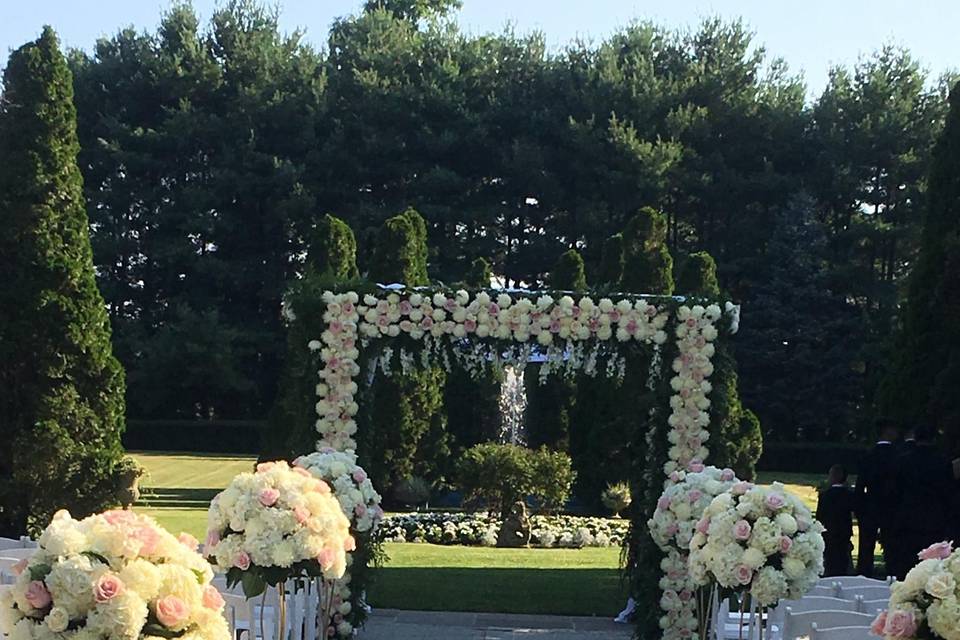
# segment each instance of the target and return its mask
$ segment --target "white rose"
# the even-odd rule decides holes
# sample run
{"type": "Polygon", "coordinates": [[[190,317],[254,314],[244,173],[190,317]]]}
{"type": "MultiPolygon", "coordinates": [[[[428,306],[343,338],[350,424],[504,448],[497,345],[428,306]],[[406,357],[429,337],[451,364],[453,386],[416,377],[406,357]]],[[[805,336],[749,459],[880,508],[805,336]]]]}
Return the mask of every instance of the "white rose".
{"type": "Polygon", "coordinates": [[[781,513],[776,516],[775,521],[782,531],[784,535],[791,536],[797,532],[798,528],[798,524],[795,518],[791,515],[787,513],[781,513]]]}
{"type": "Polygon", "coordinates": [[[497,304],[502,310],[507,308],[512,304],[512,300],[508,294],[503,293],[497,296],[497,304]]]}
{"type": "Polygon", "coordinates": [[[803,575],[806,570],[804,563],[800,560],[795,558],[785,558],[783,561],[783,572],[790,580],[795,580],[803,576],[803,575]]]}
{"type": "Polygon", "coordinates": [[[70,620],[69,615],[65,609],[61,607],[53,607],[50,611],[45,620],[45,621],[51,632],[58,633],[66,630],[70,620]]]}
{"type": "Polygon", "coordinates": [[[956,580],[947,572],[935,574],[928,579],[925,587],[925,591],[932,596],[939,599],[944,599],[953,595],[956,588],[956,580]]]}

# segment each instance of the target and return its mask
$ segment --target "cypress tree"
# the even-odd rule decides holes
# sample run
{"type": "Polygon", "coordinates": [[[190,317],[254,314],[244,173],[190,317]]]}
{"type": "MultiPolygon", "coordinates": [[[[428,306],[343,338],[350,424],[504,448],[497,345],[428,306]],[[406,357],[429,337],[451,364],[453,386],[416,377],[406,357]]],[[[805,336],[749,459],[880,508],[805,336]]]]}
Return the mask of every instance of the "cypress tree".
{"type": "Polygon", "coordinates": [[[717,298],[720,294],[720,288],[718,279],[716,262],[707,251],[692,253],[683,261],[677,281],[676,287],[678,292],[683,295],[710,298],[717,298]]]}
{"type": "Polygon", "coordinates": [[[374,281],[383,284],[398,282],[411,286],[421,286],[429,283],[427,272],[427,256],[428,252],[426,223],[416,210],[409,208],[403,212],[386,220],[377,233],[369,278],[374,281]]]}
{"type": "Polygon", "coordinates": [[[960,371],[960,222],[960,83],[956,83],[950,94],[950,108],[943,130],[934,150],[928,184],[928,208],[924,217],[919,256],[910,278],[902,329],[898,340],[896,367],[885,381],[880,397],[886,399],[885,411],[906,421],[927,420],[944,430],[953,454],[960,450],[960,398],[956,391],[956,376],[960,371]]]}
{"type": "Polygon", "coordinates": [[[624,265],[624,238],[621,232],[607,238],[604,242],[601,253],[601,260],[598,277],[598,284],[605,287],[618,287],[623,277],[624,265]]]}
{"type": "Polygon", "coordinates": [[[623,232],[623,252],[624,260],[623,273],[620,284],[622,290],[637,293],[668,295],[673,293],[674,285],[672,273],[673,261],[666,243],[667,235],[667,223],[664,214],[649,207],[643,207],[631,218],[623,232]]]}
{"type": "Polygon", "coordinates": [[[351,280],[360,277],[356,259],[357,247],[355,236],[347,223],[327,213],[318,221],[311,235],[308,248],[308,261],[313,270],[337,281],[351,280]]]}
{"type": "Polygon", "coordinates": [[[492,270],[488,261],[482,257],[478,257],[472,261],[469,269],[466,275],[464,284],[468,287],[474,289],[485,289],[490,287],[492,276],[492,270]]]}
{"type": "Polygon", "coordinates": [[[0,528],[5,536],[44,526],[56,509],[67,508],[77,517],[111,506],[123,452],[120,439],[124,426],[124,374],[111,349],[111,330],[104,301],[97,287],[77,156],[79,150],[71,75],[52,29],[46,27],[39,39],[13,52],[5,70],[0,130],[0,226],[0,388],[0,439],[4,444],[0,458],[0,528]]]}
{"type": "Polygon", "coordinates": [[[549,277],[549,284],[553,289],[571,291],[583,291],[587,288],[584,261],[577,249],[569,249],[560,256],[549,277]]]}

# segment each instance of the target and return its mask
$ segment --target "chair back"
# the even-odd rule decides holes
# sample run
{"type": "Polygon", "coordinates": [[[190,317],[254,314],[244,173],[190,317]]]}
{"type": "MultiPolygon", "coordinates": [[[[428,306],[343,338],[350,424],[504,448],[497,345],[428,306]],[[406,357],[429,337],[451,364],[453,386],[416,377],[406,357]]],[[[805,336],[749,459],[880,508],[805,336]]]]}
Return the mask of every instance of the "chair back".
{"type": "Polygon", "coordinates": [[[860,612],[857,600],[846,600],[839,598],[823,596],[805,596],[798,600],[783,601],[781,605],[784,610],[788,608],[795,614],[802,613],[808,611],[841,611],[860,612]]]}
{"type": "Polygon", "coordinates": [[[0,550],[0,556],[4,557],[21,559],[25,558],[29,559],[36,553],[37,549],[33,548],[26,548],[21,547],[17,548],[13,548],[0,550]]]}
{"type": "Polygon", "coordinates": [[[873,614],[879,613],[881,611],[889,608],[889,598],[885,598],[866,600],[861,597],[860,602],[860,611],[864,613],[873,614]]]}
{"type": "Polygon", "coordinates": [[[838,597],[838,589],[837,585],[830,583],[832,584],[818,584],[814,586],[806,593],[804,597],[816,596],[825,597],[831,597],[835,598],[838,597]]]}
{"type": "MultiPolygon", "coordinates": [[[[16,558],[0,556],[0,585],[12,585],[16,580],[17,575],[13,570],[13,566],[21,560],[16,558]]],[[[0,552],[1,554],[6,552],[0,552]]]]}
{"type": "Polygon", "coordinates": [[[874,586],[878,587],[889,586],[889,582],[885,580],[881,580],[870,578],[863,576],[835,576],[835,577],[820,578],[818,584],[826,584],[835,585],[839,588],[850,588],[874,586]]]}
{"type": "Polygon", "coordinates": [[[877,640],[871,635],[869,627],[857,626],[838,627],[828,628],[820,628],[819,624],[815,622],[811,626],[810,640],[877,640]]]}
{"type": "Polygon", "coordinates": [[[9,549],[13,549],[22,548],[24,545],[20,540],[3,537],[0,537],[0,551],[5,551],[9,549]]]}
{"type": "Polygon", "coordinates": [[[249,640],[253,640],[256,635],[252,626],[253,620],[252,607],[250,603],[245,597],[228,592],[220,592],[225,602],[223,614],[227,620],[231,635],[232,640],[241,640],[241,635],[243,631],[247,631],[249,635],[249,640]]]}
{"type": "Polygon", "coordinates": [[[794,640],[798,637],[811,635],[811,625],[816,622],[821,629],[840,627],[862,626],[869,627],[876,616],[854,611],[837,611],[823,610],[794,613],[791,607],[786,607],[782,640],[794,640]]]}
{"type": "Polygon", "coordinates": [[[889,599],[891,591],[890,586],[885,585],[879,586],[840,587],[838,597],[845,599],[854,599],[859,596],[866,600],[873,600],[885,598],[889,599]]]}

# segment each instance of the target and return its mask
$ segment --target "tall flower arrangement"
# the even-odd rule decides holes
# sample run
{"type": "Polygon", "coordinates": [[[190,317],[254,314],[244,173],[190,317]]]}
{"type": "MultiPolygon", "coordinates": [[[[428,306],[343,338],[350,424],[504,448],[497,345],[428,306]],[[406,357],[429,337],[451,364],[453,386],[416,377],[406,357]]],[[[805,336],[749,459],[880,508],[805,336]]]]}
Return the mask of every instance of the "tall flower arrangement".
{"type": "Polygon", "coordinates": [[[908,572],[904,580],[893,583],[888,609],[880,613],[870,628],[873,634],[889,640],[960,640],[960,550],[953,550],[951,542],[942,542],[930,546],[917,554],[920,562],[908,572]]]}
{"type": "Polygon", "coordinates": [[[712,500],[697,523],[690,545],[690,570],[693,581],[702,586],[715,581],[720,587],[738,592],[748,592],[760,607],[774,606],[780,599],[799,599],[812,587],[823,570],[823,528],[800,499],[786,491],[780,482],[768,487],[740,482],[712,500]]]}
{"type": "Polygon", "coordinates": [[[660,581],[661,595],[660,606],[663,612],[659,621],[664,640],[685,640],[695,636],[704,612],[697,609],[703,595],[697,593],[697,586],[689,571],[689,550],[695,525],[715,497],[728,490],[738,481],[731,469],[720,469],[695,462],[690,465],[690,472],[674,471],[672,479],[658,501],[656,509],[648,524],[651,536],[665,555],[661,563],[664,574],[660,581]]]}
{"type": "Polygon", "coordinates": [[[225,573],[229,585],[241,584],[247,597],[259,595],[268,586],[279,586],[292,578],[305,577],[342,578],[346,569],[346,552],[354,550],[354,541],[349,532],[349,522],[327,484],[305,470],[280,461],[259,464],[255,473],[243,473],[236,475],[227,487],[212,500],[208,513],[208,531],[205,552],[217,569],[225,573]]]}
{"type": "Polygon", "coordinates": [[[19,574],[12,588],[0,592],[0,631],[12,640],[132,640],[152,638],[179,638],[183,640],[229,640],[230,634],[222,610],[225,602],[211,583],[213,575],[209,565],[196,551],[197,541],[185,533],[176,538],[161,528],[151,518],[128,511],[114,510],[75,521],[66,511],[59,511],[40,537],[38,548],[31,558],[22,560],[15,569],[19,574]]]}
{"type": "MultiPolygon", "coordinates": [[[[357,542],[357,553],[366,552],[365,557],[373,550],[369,548],[377,544],[373,536],[382,520],[381,496],[377,493],[363,468],[358,465],[356,455],[351,452],[338,452],[328,447],[318,452],[297,458],[294,462],[295,467],[304,469],[320,480],[329,484],[345,516],[349,519],[351,533],[357,542]]],[[[324,632],[328,635],[338,635],[344,638],[352,636],[355,628],[364,622],[366,611],[363,593],[351,590],[351,573],[355,565],[352,553],[347,556],[347,569],[344,576],[334,582],[332,588],[331,616],[324,626],[324,632]]]]}

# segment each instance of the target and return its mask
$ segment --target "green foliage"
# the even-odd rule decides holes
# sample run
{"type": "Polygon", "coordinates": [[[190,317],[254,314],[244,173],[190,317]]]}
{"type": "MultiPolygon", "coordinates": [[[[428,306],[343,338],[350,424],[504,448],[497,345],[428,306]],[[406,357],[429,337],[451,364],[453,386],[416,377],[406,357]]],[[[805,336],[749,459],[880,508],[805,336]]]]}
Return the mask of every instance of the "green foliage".
{"type": "MultiPolygon", "coordinates": [[[[575,381],[559,375],[551,375],[541,383],[539,377],[540,363],[528,363],[524,375],[524,383],[526,391],[527,405],[524,415],[524,425],[528,443],[532,446],[544,445],[555,449],[571,451],[570,440],[571,412],[577,400],[577,386],[575,381]]],[[[580,452],[572,451],[575,459],[580,452]]]]}
{"type": "Polygon", "coordinates": [[[427,268],[427,245],[425,221],[414,209],[410,208],[384,222],[377,234],[373,258],[368,277],[381,284],[400,282],[409,286],[420,286],[428,283],[427,268]]]}
{"type": "Polygon", "coordinates": [[[624,266],[620,285],[621,290],[630,292],[669,295],[673,293],[674,285],[672,272],[673,261],[666,243],[667,223],[664,214],[648,207],[643,207],[631,218],[623,232],[624,266]]]}
{"type": "Polygon", "coordinates": [[[583,257],[576,249],[569,249],[560,256],[551,273],[548,282],[551,288],[563,291],[584,291],[587,287],[583,257]]]}
{"type": "Polygon", "coordinates": [[[470,268],[465,277],[464,284],[469,287],[475,289],[484,289],[490,287],[492,276],[492,270],[488,261],[482,257],[478,257],[471,262],[470,268]]]}
{"type": "Polygon", "coordinates": [[[881,391],[887,413],[911,421],[923,418],[943,429],[954,454],[960,447],[960,403],[956,391],[956,374],[960,368],[960,327],[957,322],[960,312],[960,173],[960,81],[950,94],[951,105],[944,130],[936,145],[930,170],[927,211],[924,217],[919,256],[910,280],[903,325],[896,354],[897,365],[881,391]]]}
{"type": "Polygon", "coordinates": [[[544,510],[555,510],[561,508],[568,499],[575,475],[572,469],[569,456],[564,453],[551,451],[544,446],[537,450],[511,444],[484,443],[476,445],[465,452],[458,466],[458,484],[463,491],[465,504],[482,505],[491,512],[505,517],[514,503],[530,497],[544,510]]]}
{"type": "Polygon", "coordinates": [[[714,372],[710,379],[713,388],[709,395],[711,420],[711,438],[707,445],[710,452],[709,463],[722,468],[730,467],[742,479],[751,480],[755,477],[756,463],[762,453],[763,439],[759,420],[753,412],[743,407],[739,394],[735,360],[729,345],[719,344],[713,358],[714,372]]]}
{"type": "Polygon", "coordinates": [[[419,507],[428,504],[431,493],[431,486],[424,478],[417,476],[412,476],[401,479],[396,485],[394,489],[394,497],[401,503],[407,506],[419,507]]]}
{"type": "Polygon", "coordinates": [[[357,245],[353,232],[344,221],[327,213],[319,219],[311,235],[308,251],[308,264],[319,273],[335,281],[342,281],[355,279],[359,277],[356,259],[357,245]]]}
{"type": "Polygon", "coordinates": [[[112,353],[110,324],[103,298],[97,288],[77,156],[79,150],[71,75],[52,29],[46,27],[39,38],[12,53],[4,74],[0,116],[0,221],[0,372],[0,437],[4,443],[0,457],[0,534],[13,536],[45,527],[55,510],[67,508],[78,518],[117,503],[115,493],[123,467],[120,437],[124,423],[124,373],[112,353]]]}
{"type": "Polygon", "coordinates": [[[720,296],[720,288],[718,279],[716,262],[708,252],[703,251],[691,254],[683,261],[676,287],[677,292],[683,295],[696,296],[715,299],[720,296]]]}

